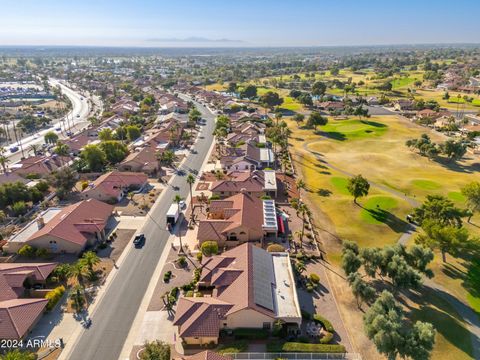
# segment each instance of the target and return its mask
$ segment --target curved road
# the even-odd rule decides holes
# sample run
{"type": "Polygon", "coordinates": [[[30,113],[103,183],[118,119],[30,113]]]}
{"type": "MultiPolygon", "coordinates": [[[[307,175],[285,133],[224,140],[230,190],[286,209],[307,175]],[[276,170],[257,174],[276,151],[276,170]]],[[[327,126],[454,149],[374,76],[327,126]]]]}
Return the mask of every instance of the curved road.
{"type": "MultiPolygon", "coordinates": [[[[165,189],[149,213],[149,217],[141,230],[146,236],[146,243],[142,249],[133,249],[127,254],[118,271],[96,308],[92,316],[92,326],[87,330],[83,330],[75,344],[66,344],[72,348],[66,348],[60,357],[71,360],[116,360],[119,356],[158,262],[161,257],[170,234],[166,229],[165,217],[172,200],[177,193],[185,199],[190,191],[185,176],[175,175],[170,182],[171,186],[165,189]],[[178,191],[173,190],[174,186],[178,187],[178,191]]],[[[186,172],[194,170],[199,171],[212,143],[215,116],[202,105],[195,103],[207,122],[201,129],[200,137],[194,146],[196,153],[190,153],[181,167],[186,172]]]]}
{"type": "MultiPolygon", "coordinates": [[[[60,86],[63,94],[64,94],[68,97],[72,104],[72,110],[67,115],[69,124],[72,125],[72,133],[74,128],[84,128],[89,124],[87,119],[90,112],[90,107],[87,99],[77,92],[66,86],[58,80],[54,79],[50,79],[49,82],[52,87],[60,86]]],[[[47,132],[52,131],[59,126],[61,127],[62,131],[61,133],[57,132],[60,138],[68,129],[67,123],[62,118],[52,123],[53,126],[47,129],[42,130],[32,135],[22,138],[20,142],[5,146],[6,150],[6,155],[12,164],[20,160],[22,156],[22,152],[19,143],[20,143],[26,157],[30,152],[30,146],[34,144],[43,144],[44,140],[43,137],[47,132]],[[13,153],[9,150],[12,145],[16,145],[19,146],[19,150],[13,153]]]]}

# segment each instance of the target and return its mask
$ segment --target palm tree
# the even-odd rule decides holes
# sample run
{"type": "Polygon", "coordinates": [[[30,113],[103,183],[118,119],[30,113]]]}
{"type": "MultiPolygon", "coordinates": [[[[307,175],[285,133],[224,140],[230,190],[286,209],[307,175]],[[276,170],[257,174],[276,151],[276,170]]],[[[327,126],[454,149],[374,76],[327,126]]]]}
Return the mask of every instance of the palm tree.
{"type": "Polygon", "coordinates": [[[35,157],[36,155],[37,157],[38,152],[40,148],[41,147],[37,144],[32,144],[30,147],[30,151],[32,151],[35,157]]]}
{"type": "Polygon", "coordinates": [[[78,285],[82,285],[83,283],[85,272],[85,265],[80,261],[78,261],[71,265],[69,273],[70,278],[74,279],[75,281],[78,285]]]}
{"type": "Polygon", "coordinates": [[[157,152],[156,156],[158,161],[162,164],[169,166],[173,163],[175,159],[175,155],[173,151],[169,150],[166,150],[162,152],[157,152]]]}
{"type": "Polygon", "coordinates": [[[310,211],[305,203],[303,203],[303,202],[299,204],[299,210],[298,210],[302,217],[302,229],[300,235],[300,245],[302,249],[303,247],[303,239],[305,231],[305,227],[307,220],[307,216],[309,215],[310,211]]]}
{"type": "MultiPolygon", "coordinates": [[[[187,176],[186,181],[189,185],[190,191],[190,199],[192,206],[193,204],[193,191],[192,187],[196,180],[196,177],[192,174],[191,173],[187,176]]],[[[193,205],[191,211],[190,216],[190,220],[193,220],[193,205]]]]}
{"type": "Polygon", "coordinates": [[[0,120],[0,124],[4,126],[4,128],[6,139],[7,141],[11,140],[8,130],[8,126],[10,122],[8,119],[3,118],[1,119],[0,120]]]}
{"type": "MultiPolygon", "coordinates": [[[[173,201],[176,203],[177,203],[178,209],[179,214],[181,210],[180,206],[180,203],[183,199],[180,195],[176,194],[173,201]]],[[[178,235],[179,233],[180,251],[178,252],[183,253],[184,253],[182,242],[181,233],[181,229],[180,227],[178,235]]]]}
{"type": "Polygon", "coordinates": [[[0,165],[3,169],[4,173],[8,172],[7,171],[7,165],[9,161],[9,160],[5,155],[6,150],[4,147],[0,147],[0,165]]]}
{"type": "Polygon", "coordinates": [[[296,185],[299,191],[299,195],[301,196],[301,190],[302,190],[306,189],[306,185],[304,181],[302,180],[304,179],[299,179],[298,181],[297,179],[296,185]]]}
{"type": "Polygon", "coordinates": [[[78,314],[83,308],[85,301],[84,290],[82,286],[78,285],[76,285],[72,290],[70,294],[70,298],[73,302],[73,306],[75,309],[78,314]]]}
{"type": "Polygon", "coordinates": [[[83,264],[82,265],[87,267],[90,273],[93,273],[93,267],[100,262],[100,259],[96,253],[92,251],[88,251],[83,254],[81,260],[79,261],[83,264]]]}

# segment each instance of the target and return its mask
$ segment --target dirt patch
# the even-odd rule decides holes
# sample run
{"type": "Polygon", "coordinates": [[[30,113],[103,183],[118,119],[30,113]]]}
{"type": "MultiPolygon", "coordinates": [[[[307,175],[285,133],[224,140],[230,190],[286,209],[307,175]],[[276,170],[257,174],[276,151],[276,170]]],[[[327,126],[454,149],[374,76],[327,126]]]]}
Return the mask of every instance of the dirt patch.
{"type": "Polygon", "coordinates": [[[115,211],[123,215],[132,216],[142,216],[146,214],[153,205],[163,189],[154,188],[149,191],[145,193],[139,193],[122,199],[115,207],[115,211]]]}

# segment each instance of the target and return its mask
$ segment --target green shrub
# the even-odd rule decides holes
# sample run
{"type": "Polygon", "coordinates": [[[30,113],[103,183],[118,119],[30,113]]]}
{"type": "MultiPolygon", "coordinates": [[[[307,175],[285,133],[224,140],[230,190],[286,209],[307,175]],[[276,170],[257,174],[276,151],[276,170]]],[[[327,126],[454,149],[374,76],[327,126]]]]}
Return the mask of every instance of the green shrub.
{"type": "Polygon", "coordinates": [[[278,342],[271,342],[267,344],[267,352],[299,352],[326,353],[345,353],[346,351],[344,345],[330,344],[314,344],[310,343],[290,342],[284,342],[286,343],[278,342]]]}
{"type": "Polygon", "coordinates": [[[18,253],[19,255],[27,257],[32,258],[35,256],[36,252],[36,248],[33,247],[27,244],[18,250],[18,253]]]}
{"type": "Polygon", "coordinates": [[[227,345],[221,345],[216,351],[220,354],[224,354],[235,353],[246,352],[248,349],[248,343],[244,341],[236,341],[238,342],[231,343],[227,345]]]}
{"type": "Polygon", "coordinates": [[[41,193],[45,193],[49,188],[49,186],[47,182],[45,181],[39,181],[35,186],[41,193]]]}
{"type": "Polygon", "coordinates": [[[30,180],[35,180],[40,178],[40,175],[37,173],[30,173],[26,175],[26,178],[30,180]]]}
{"type": "Polygon", "coordinates": [[[201,262],[203,258],[203,254],[200,252],[196,254],[196,257],[199,262],[201,262]]]}
{"type": "Polygon", "coordinates": [[[313,315],[313,319],[316,323],[320,323],[326,331],[333,333],[334,333],[334,329],[332,325],[329,320],[318,314],[313,315]]]}
{"type": "Polygon", "coordinates": [[[61,285],[50,291],[45,295],[45,297],[48,301],[46,308],[48,311],[52,310],[61,298],[65,292],[65,286],[61,285]]]}
{"type": "Polygon", "coordinates": [[[201,248],[202,253],[206,256],[216,255],[218,252],[218,243],[215,241],[204,241],[206,242],[202,243],[201,248]]]}
{"type": "Polygon", "coordinates": [[[320,282],[320,278],[317,274],[313,273],[311,274],[310,274],[309,278],[312,283],[317,284],[320,282]]]}
{"type": "Polygon", "coordinates": [[[333,333],[326,331],[323,336],[320,340],[321,345],[322,344],[326,344],[330,343],[333,338],[333,333]]]}
{"type": "Polygon", "coordinates": [[[167,271],[164,275],[163,280],[166,284],[167,283],[170,281],[172,274],[172,272],[171,271],[167,271]]]}
{"type": "Polygon", "coordinates": [[[50,255],[48,249],[44,248],[38,248],[35,252],[35,254],[37,257],[46,258],[50,255]]]}
{"type": "Polygon", "coordinates": [[[212,195],[209,200],[211,201],[214,200],[219,200],[220,198],[220,196],[215,194],[216,195],[212,195]]]}
{"type": "Polygon", "coordinates": [[[264,339],[268,338],[269,334],[269,331],[265,329],[253,328],[238,328],[233,330],[233,334],[236,339],[241,339],[245,340],[250,339],[264,339]]]}
{"type": "Polygon", "coordinates": [[[23,201],[17,201],[19,202],[15,202],[12,206],[12,210],[16,217],[17,216],[24,215],[27,211],[28,209],[26,203],[23,201]]]}
{"type": "Polygon", "coordinates": [[[187,262],[185,256],[180,256],[177,260],[179,266],[183,267],[187,265],[187,262]]]}
{"type": "Polygon", "coordinates": [[[194,295],[194,294],[193,290],[190,290],[185,293],[185,297],[193,297],[194,295]]]}

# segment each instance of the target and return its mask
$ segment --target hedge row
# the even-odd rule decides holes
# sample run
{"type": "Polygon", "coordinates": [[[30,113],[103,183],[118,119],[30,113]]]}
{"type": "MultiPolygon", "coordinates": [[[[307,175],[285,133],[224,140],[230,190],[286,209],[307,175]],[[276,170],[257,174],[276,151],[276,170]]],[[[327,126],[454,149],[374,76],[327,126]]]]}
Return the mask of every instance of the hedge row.
{"type": "Polygon", "coordinates": [[[265,329],[249,328],[238,328],[233,330],[234,337],[237,339],[267,339],[269,336],[269,331],[265,329]]]}
{"type": "Polygon", "coordinates": [[[319,323],[323,326],[325,330],[329,332],[334,333],[334,329],[330,321],[318,314],[316,314],[313,316],[313,320],[318,323],[319,323]]]}
{"type": "Polygon", "coordinates": [[[290,342],[280,343],[271,343],[267,344],[267,352],[297,352],[328,353],[344,353],[347,351],[343,345],[331,344],[314,344],[308,343],[290,342]]]}

